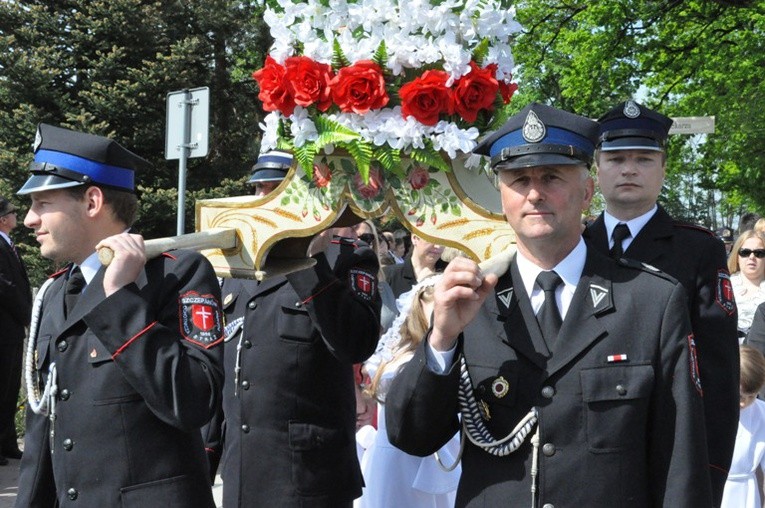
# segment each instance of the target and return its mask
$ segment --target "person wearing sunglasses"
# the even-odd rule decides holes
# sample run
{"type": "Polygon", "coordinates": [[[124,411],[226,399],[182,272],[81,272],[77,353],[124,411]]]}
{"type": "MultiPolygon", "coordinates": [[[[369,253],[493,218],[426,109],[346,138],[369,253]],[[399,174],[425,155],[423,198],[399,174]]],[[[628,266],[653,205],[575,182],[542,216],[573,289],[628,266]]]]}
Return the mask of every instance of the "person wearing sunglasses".
{"type": "Polygon", "coordinates": [[[747,230],[740,235],[735,242],[728,260],[728,267],[731,273],[731,279],[738,312],[738,327],[741,342],[752,325],[754,314],[759,304],[765,302],[765,236],[753,230],[747,230]]]}

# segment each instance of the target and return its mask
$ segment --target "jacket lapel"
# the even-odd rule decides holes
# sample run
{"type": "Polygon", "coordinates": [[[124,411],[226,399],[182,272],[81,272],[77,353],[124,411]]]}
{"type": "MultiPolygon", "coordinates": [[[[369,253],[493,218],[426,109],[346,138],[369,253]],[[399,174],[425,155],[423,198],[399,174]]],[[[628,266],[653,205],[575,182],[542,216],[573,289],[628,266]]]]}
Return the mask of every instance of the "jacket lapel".
{"type": "Polygon", "coordinates": [[[603,213],[601,213],[599,217],[589,226],[586,229],[583,235],[586,240],[598,251],[604,253],[609,253],[609,246],[603,213]]]}
{"type": "MultiPolygon", "coordinates": [[[[513,262],[508,273],[504,277],[508,279],[512,291],[509,304],[502,314],[505,319],[504,328],[504,335],[506,342],[519,353],[522,354],[543,370],[550,356],[550,352],[543,338],[521,279],[517,264],[513,262]]],[[[498,293],[497,300],[501,302],[501,293],[498,293]]]]}
{"type": "Polygon", "coordinates": [[[663,208],[659,207],[657,211],[641,230],[624,253],[624,257],[643,261],[649,264],[653,264],[655,260],[665,252],[665,248],[658,248],[657,244],[664,241],[674,235],[674,230],[673,221],[663,208]]]}
{"type": "MultiPolygon", "coordinates": [[[[75,307],[65,320],[64,327],[68,328],[79,321],[97,305],[103,301],[106,297],[103,288],[103,280],[106,267],[102,266],[96,273],[93,279],[87,285],[84,289],[75,307]]],[[[63,301],[65,292],[66,280],[62,286],[60,302],[60,307],[63,311],[64,305],[63,301]]]]}
{"type": "Polygon", "coordinates": [[[565,366],[598,339],[606,334],[606,330],[599,321],[598,317],[613,310],[612,277],[613,263],[608,259],[589,248],[583,272],[558,336],[551,360],[548,364],[548,372],[550,376],[565,366]]]}

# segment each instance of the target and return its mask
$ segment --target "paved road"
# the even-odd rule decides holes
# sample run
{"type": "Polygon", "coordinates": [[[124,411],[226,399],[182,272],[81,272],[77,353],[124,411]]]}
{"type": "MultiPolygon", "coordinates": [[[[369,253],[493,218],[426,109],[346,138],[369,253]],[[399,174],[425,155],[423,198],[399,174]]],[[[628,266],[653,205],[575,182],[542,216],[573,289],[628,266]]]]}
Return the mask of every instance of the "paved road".
{"type": "MultiPolygon", "coordinates": [[[[0,508],[13,508],[16,497],[19,474],[19,467],[20,461],[9,459],[9,464],[5,466],[0,466],[0,508]]],[[[213,493],[217,507],[222,508],[222,484],[220,476],[217,476],[215,484],[213,488],[213,493]]]]}

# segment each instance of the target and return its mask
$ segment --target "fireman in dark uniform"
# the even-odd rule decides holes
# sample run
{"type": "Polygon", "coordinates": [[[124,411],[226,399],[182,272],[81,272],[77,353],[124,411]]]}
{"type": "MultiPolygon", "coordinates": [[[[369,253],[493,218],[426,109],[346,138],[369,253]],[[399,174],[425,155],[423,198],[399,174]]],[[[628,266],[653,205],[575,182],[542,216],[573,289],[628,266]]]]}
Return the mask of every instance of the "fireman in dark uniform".
{"type": "MultiPolygon", "coordinates": [[[[260,282],[226,278],[222,288],[226,321],[224,409],[225,429],[222,468],[224,506],[228,508],[265,506],[274,507],[350,507],[354,498],[361,495],[362,479],[357,457],[355,438],[356,406],[353,365],[362,362],[374,352],[378,340],[381,304],[376,285],[379,265],[376,254],[367,246],[356,247],[354,240],[325,231],[315,240],[310,250],[316,260],[315,267],[260,282]]],[[[291,154],[271,152],[260,155],[249,182],[258,196],[263,196],[274,189],[284,177],[292,162],[291,154]]]]}
{"type": "Polygon", "coordinates": [[[701,227],[674,220],[657,202],[664,181],[666,157],[665,146],[672,119],[632,101],[627,101],[616,106],[600,119],[600,139],[596,157],[598,183],[606,203],[606,211],[585,231],[585,237],[593,248],[614,257],[621,256],[647,263],[676,278],[686,290],[691,321],[697,347],[705,410],[709,467],[716,507],[721,503],[723,489],[732,457],[738,425],[739,405],[739,350],[737,336],[737,317],[724,245],[712,232],[701,227]]]}
{"type": "Polygon", "coordinates": [[[134,173],[147,163],[111,139],[41,124],[38,128],[32,174],[18,194],[31,196],[31,207],[23,223],[35,232],[43,256],[68,265],[49,279],[39,291],[33,312],[26,362],[29,399],[25,440],[16,507],[29,507],[214,507],[199,428],[211,417],[222,383],[223,328],[219,288],[211,264],[197,252],[173,251],[147,261],[141,236],[124,232],[132,225],[138,204],[134,192],[134,173]],[[108,246],[115,256],[109,266],[101,266],[95,250],[108,246]]]}
{"type": "Polygon", "coordinates": [[[709,507],[711,503],[706,447],[697,445],[704,439],[703,409],[684,290],[674,279],[635,262],[613,260],[586,246],[581,236],[581,212],[588,208],[595,187],[588,171],[598,134],[598,124],[586,118],[539,104],[531,104],[509,119],[499,131],[485,139],[474,152],[488,155],[499,178],[503,211],[517,238],[517,253],[490,273],[484,273],[473,261],[458,257],[450,263],[436,287],[432,328],[414,356],[394,380],[386,399],[386,419],[390,442],[408,453],[423,456],[436,452],[461,426],[466,436],[456,506],[579,507],[709,507]]]}

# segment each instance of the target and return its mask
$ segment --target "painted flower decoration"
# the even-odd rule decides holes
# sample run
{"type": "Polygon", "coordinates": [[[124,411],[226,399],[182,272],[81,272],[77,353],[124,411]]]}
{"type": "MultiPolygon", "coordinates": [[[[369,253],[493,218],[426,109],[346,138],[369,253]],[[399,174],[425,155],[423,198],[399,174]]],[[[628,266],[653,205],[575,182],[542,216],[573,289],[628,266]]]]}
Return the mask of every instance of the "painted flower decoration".
{"type": "Polygon", "coordinates": [[[480,136],[498,127],[504,119],[500,113],[518,87],[512,80],[513,59],[510,45],[515,34],[520,31],[513,8],[503,8],[499,0],[268,0],[264,18],[275,40],[262,68],[253,73],[264,109],[270,112],[261,125],[264,130],[261,149],[284,149],[292,151],[308,175],[312,174],[315,155],[321,150],[329,154],[336,148],[344,149],[353,157],[363,182],[369,184],[372,161],[403,178],[400,160],[405,155],[426,166],[446,171],[450,168],[442,153],[452,158],[472,150],[480,136]]]}

